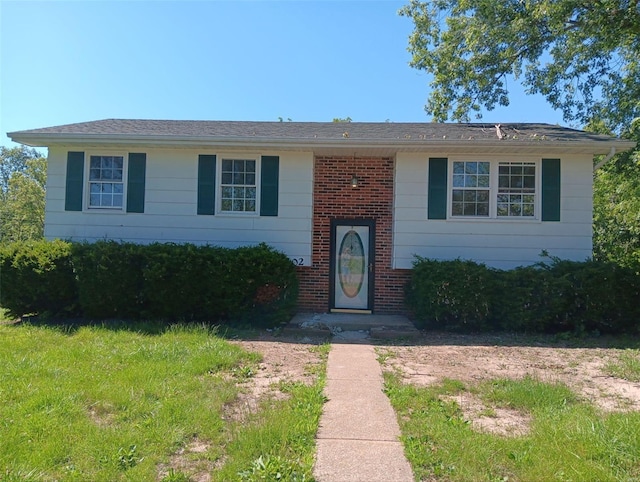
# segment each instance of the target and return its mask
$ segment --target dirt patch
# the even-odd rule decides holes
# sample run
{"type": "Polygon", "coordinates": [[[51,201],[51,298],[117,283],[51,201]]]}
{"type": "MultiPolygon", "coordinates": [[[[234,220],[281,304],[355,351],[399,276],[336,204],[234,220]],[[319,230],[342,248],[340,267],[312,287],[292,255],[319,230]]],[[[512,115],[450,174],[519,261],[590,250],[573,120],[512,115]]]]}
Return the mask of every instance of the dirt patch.
{"type": "Polygon", "coordinates": [[[206,453],[210,446],[209,444],[198,439],[194,439],[188,445],[172,455],[168,464],[164,464],[159,467],[158,479],[162,480],[170,475],[172,471],[179,473],[188,473],[190,482],[209,482],[211,479],[211,472],[216,465],[211,462],[196,455],[206,453]]]}
{"type": "MultiPolygon", "coordinates": [[[[549,383],[560,382],[571,388],[578,396],[605,411],[640,411],[640,384],[608,375],[604,368],[608,363],[617,361],[622,350],[614,348],[590,348],[561,346],[537,341],[527,343],[517,337],[448,335],[444,334],[425,335],[423,343],[410,346],[382,346],[377,349],[383,356],[385,369],[398,371],[406,382],[418,386],[425,386],[439,382],[446,378],[461,381],[466,384],[473,384],[492,379],[520,379],[527,376],[549,383]]],[[[480,429],[503,434],[520,434],[527,430],[529,422],[527,415],[486,406],[466,392],[461,400],[456,400],[472,424],[480,429]]]]}
{"type": "MultiPolygon", "coordinates": [[[[284,399],[287,395],[281,391],[282,383],[298,383],[311,384],[316,381],[322,361],[322,357],[317,349],[320,340],[289,338],[272,336],[266,331],[259,340],[236,340],[230,342],[239,345],[245,350],[261,354],[263,360],[255,367],[243,367],[233,376],[239,380],[240,393],[236,401],[225,409],[223,417],[241,421],[248,415],[256,412],[260,403],[266,399],[284,399]]],[[[210,474],[217,466],[223,464],[224,460],[213,463],[198,455],[207,452],[209,444],[195,438],[191,443],[173,455],[168,464],[159,466],[158,481],[168,476],[172,471],[189,474],[190,480],[197,482],[207,482],[211,480],[210,474]]]]}
{"type": "MultiPolygon", "coordinates": [[[[640,410],[640,384],[609,376],[604,370],[605,364],[617,360],[623,350],[612,348],[577,348],[502,336],[472,336],[441,334],[430,334],[408,345],[378,344],[369,340],[353,341],[376,344],[376,349],[381,356],[383,369],[398,371],[407,383],[424,386],[440,382],[446,378],[473,384],[487,380],[506,378],[517,379],[529,376],[548,382],[561,382],[573,389],[575,393],[606,411],[621,411],[640,410]]],[[[324,340],[301,337],[274,336],[264,332],[259,339],[231,341],[247,350],[260,353],[263,360],[242,378],[240,397],[224,415],[237,419],[255,411],[262,400],[269,397],[277,399],[286,396],[280,389],[282,383],[313,383],[317,378],[322,358],[317,347],[324,340]]],[[[506,436],[522,435],[528,431],[530,422],[528,414],[499,407],[489,407],[468,391],[451,398],[459,405],[474,428],[506,436]]],[[[199,450],[207,450],[205,442],[195,441],[174,456],[169,465],[161,467],[161,474],[165,476],[171,468],[193,474],[192,479],[201,482],[206,482],[213,466],[205,464],[197,455],[199,450]]]]}
{"type": "Polygon", "coordinates": [[[518,436],[526,434],[530,427],[531,419],[530,415],[516,410],[498,407],[489,407],[481,400],[472,394],[465,392],[457,396],[445,398],[456,402],[463,412],[465,419],[469,421],[474,429],[504,436],[518,436]]]}
{"type": "Polygon", "coordinates": [[[317,369],[321,362],[321,356],[316,348],[318,344],[311,341],[300,342],[295,339],[271,337],[265,334],[264,339],[247,341],[232,341],[248,351],[260,353],[262,358],[255,371],[248,374],[241,386],[241,392],[236,402],[229,409],[228,414],[237,420],[247,414],[255,412],[261,400],[266,398],[277,399],[282,399],[288,396],[279,389],[283,383],[303,383],[309,385],[317,380],[317,369]]]}

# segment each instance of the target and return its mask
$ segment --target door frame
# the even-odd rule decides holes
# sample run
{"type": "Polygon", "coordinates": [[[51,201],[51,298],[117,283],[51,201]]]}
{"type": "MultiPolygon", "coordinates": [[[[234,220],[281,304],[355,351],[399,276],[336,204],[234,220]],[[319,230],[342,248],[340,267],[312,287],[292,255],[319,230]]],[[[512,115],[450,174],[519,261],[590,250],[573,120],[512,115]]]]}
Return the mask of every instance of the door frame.
{"type": "Polygon", "coordinates": [[[372,313],[374,309],[375,280],[375,219],[365,219],[333,218],[330,224],[330,249],[329,278],[329,312],[337,312],[372,313]],[[368,259],[369,263],[368,270],[368,278],[367,309],[343,309],[335,307],[335,287],[336,265],[336,229],[339,226],[365,226],[369,228],[369,240],[368,259]]]}

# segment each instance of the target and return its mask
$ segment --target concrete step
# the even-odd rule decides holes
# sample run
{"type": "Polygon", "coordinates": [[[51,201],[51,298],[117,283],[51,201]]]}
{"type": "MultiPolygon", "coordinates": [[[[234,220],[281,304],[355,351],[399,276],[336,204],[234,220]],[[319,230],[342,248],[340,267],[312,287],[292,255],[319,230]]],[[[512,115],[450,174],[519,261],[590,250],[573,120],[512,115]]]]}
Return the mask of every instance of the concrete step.
{"type": "Polygon", "coordinates": [[[410,338],[417,337],[420,333],[406,316],[398,315],[387,315],[340,313],[298,313],[291,321],[285,330],[291,334],[298,334],[310,336],[319,336],[323,334],[332,335],[338,338],[346,339],[369,338],[381,339],[410,338]]]}

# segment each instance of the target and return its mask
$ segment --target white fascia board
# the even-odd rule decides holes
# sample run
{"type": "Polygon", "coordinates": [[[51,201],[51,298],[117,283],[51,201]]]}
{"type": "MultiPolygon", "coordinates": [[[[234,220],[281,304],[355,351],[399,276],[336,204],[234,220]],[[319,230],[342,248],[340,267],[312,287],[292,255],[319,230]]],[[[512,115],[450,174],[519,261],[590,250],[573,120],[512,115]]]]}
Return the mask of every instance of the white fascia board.
{"type": "Polygon", "coordinates": [[[7,133],[9,137],[15,142],[34,147],[48,147],[56,145],[132,145],[186,147],[216,147],[220,148],[239,147],[256,147],[289,150],[313,150],[318,149],[350,152],[362,149],[380,149],[399,152],[442,151],[450,150],[475,152],[480,149],[494,152],[498,151],[511,152],[521,149],[531,152],[570,152],[589,153],[593,155],[607,154],[613,146],[619,152],[635,148],[636,142],[613,138],[603,141],[553,141],[484,140],[478,139],[472,141],[448,140],[400,140],[396,141],[369,139],[310,139],[306,138],[296,139],[279,139],[255,137],[215,137],[205,136],[199,137],[169,136],[83,134],[67,134],[33,133],[29,134],[7,133]]]}

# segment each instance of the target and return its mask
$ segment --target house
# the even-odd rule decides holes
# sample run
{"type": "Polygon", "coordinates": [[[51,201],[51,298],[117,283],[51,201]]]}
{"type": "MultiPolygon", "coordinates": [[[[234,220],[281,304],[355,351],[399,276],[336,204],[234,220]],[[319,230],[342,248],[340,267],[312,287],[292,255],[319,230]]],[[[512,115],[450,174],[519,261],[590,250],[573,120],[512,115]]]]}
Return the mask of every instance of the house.
{"type": "Polygon", "coordinates": [[[297,267],[301,281],[300,310],[349,310],[384,313],[403,312],[403,289],[416,255],[442,260],[467,259],[506,269],[538,262],[542,251],[564,259],[583,260],[592,253],[592,187],[594,155],[608,155],[634,147],[633,142],[545,124],[334,123],[127,120],[111,119],[8,133],[10,139],[29,146],[45,146],[49,148],[45,237],[78,240],[111,239],[142,243],[165,242],[208,244],[231,247],[264,242],[287,254],[297,267]]]}

